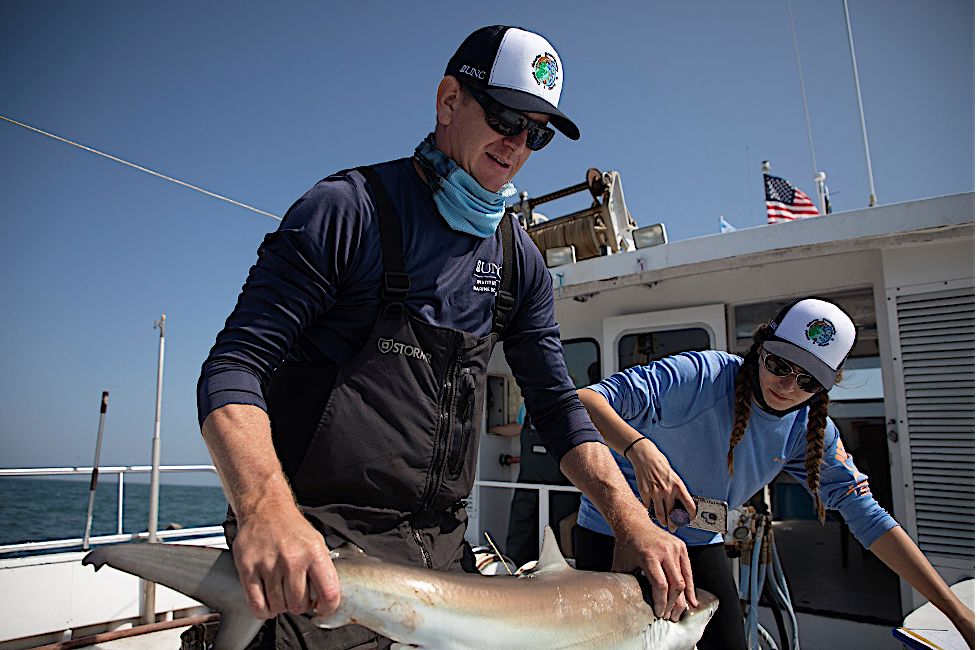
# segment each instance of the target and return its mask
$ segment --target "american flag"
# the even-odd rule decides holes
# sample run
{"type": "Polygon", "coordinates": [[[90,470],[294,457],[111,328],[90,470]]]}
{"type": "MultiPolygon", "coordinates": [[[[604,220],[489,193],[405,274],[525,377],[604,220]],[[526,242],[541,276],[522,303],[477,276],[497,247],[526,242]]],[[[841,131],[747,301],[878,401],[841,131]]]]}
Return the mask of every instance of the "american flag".
{"type": "Polygon", "coordinates": [[[768,220],[768,225],[818,215],[818,209],[804,192],[794,187],[784,179],[764,174],[768,220]]]}

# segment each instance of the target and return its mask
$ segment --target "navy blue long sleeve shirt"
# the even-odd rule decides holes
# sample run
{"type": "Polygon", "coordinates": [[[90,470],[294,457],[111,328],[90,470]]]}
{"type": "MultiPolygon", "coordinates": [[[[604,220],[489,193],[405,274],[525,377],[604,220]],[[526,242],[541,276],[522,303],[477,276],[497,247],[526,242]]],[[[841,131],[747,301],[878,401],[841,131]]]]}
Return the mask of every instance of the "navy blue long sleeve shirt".
{"type": "MultiPolygon", "coordinates": [[[[198,388],[198,414],[201,425],[210,411],[228,404],[250,404],[266,409],[263,393],[277,367],[285,361],[328,365],[349,363],[365,344],[378,314],[383,266],[374,200],[359,175],[337,174],[318,183],[289,209],[279,229],[265,238],[236,305],[203,366],[198,388]]],[[[376,165],[402,229],[406,271],[412,280],[406,308],[426,322],[483,336],[490,333],[502,258],[501,230],[484,239],[450,229],[438,212],[427,186],[419,177],[410,159],[376,165]]],[[[602,441],[578,399],[566,369],[554,313],[552,281],[539,252],[526,232],[516,225],[512,291],[515,301],[511,317],[501,336],[506,359],[520,387],[534,423],[553,456],[559,460],[572,446],[589,441],[602,441]]]]}

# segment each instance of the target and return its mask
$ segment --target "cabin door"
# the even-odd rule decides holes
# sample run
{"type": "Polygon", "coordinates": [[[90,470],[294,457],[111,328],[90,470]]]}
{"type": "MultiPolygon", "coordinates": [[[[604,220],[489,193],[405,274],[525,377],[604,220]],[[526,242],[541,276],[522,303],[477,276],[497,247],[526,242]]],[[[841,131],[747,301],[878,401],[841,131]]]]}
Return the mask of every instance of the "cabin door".
{"type": "Polygon", "coordinates": [[[701,306],[608,317],[603,320],[602,361],[602,378],[628,367],[645,364],[680,352],[713,349],[727,351],[726,309],[722,303],[701,306]]]}

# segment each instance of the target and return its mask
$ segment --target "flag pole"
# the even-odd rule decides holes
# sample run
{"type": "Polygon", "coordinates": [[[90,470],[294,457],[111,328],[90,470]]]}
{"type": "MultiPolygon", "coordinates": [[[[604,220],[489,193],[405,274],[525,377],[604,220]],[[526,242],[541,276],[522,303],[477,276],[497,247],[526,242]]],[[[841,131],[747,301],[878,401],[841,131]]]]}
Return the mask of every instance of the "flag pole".
{"type": "Polygon", "coordinates": [[[877,205],[877,201],[874,184],[866,127],[858,74],[847,0],[843,0],[844,11],[850,48],[850,54],[852,63],[857,99],[859,109],[867,167],[870,190],[869,208],[877,205]]]}
{"type": "Polygon", "coordinates": [[[815,180],[818,197],[819,209],[822,215],[828,214],[827,207],[825,183],[826,175],[824,172],[816,172],[815,176],[815,180]]]}
{"type": "Polygon", "coordinates": [[[814,173],[814,178],[818,196],[818,204],[821,214],[825,214],[825,202],[822,189],[824,174],[817,169],[814,145],[805,88],[802,71],[792,9],[790,0],[787,1],[790,17],[791,27],[800,84],[805,117],[809,140],[810,149],[812,158],[812,166],[814,173]]]}

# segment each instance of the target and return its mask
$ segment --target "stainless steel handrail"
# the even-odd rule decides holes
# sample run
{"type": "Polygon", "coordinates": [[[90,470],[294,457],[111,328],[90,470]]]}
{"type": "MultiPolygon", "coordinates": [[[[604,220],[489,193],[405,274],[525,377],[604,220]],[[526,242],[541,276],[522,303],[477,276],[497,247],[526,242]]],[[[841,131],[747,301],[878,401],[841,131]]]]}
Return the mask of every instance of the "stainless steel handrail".
{"type": "MultiPolygon", "coordinates": [[[[153,468],[147,464],[146,465],[120,466],[98,467],[99,474],[118,474],[117,519],[117,531],[115,535],[106,535],[93,537],[89,540],[91,545],[131,541],[148,538],[148,532],[123,534],[123,523],[124,475],[129,474],[150,474],[153,468]]],[[[0,477],[63,476],[82,475],[91,476],[94,467],[50,467],[48,468],[0,468],[0,477]]],[[[57,540],[51,540],[0,545],[0,555],[25,551],[57,550],[81,546],[83,541],[81,537],[57,540]]],[[[222,527],[218,525],[157,532],[159,538],[188,538],[222,534],[222,527]]],[[[162,465],[158,470],[163,473],[210,472],[216,473],[216,468],[212,465],[162,465]]]]}

